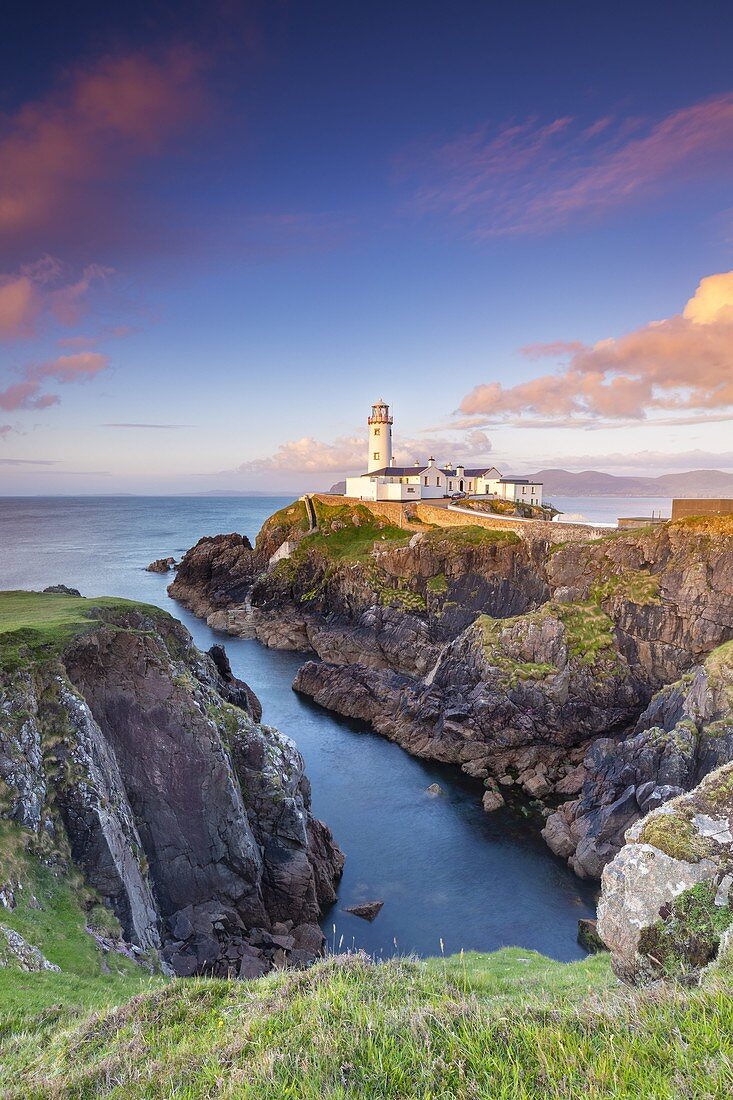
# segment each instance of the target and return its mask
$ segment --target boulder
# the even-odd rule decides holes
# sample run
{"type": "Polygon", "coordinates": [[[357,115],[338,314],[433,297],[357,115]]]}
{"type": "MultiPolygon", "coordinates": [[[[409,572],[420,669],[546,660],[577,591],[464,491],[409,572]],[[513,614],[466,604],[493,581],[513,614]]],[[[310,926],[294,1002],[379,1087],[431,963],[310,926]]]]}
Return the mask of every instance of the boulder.
{"type": "Polygon", "coordinates": [[[733,875],[733,763],[707,775],[694,790],[659,807],[628,830],[624,847],[603,871],[598,912],[598,933],[611,952],[614,971],[624,980],[638,983],[670,976],[697,981],[703,968],[716,958],[724,933],[733,921],[731,888],[733,875]]]}
{"type": "Polygon", "coordinates": [[[174,558],[169,556],[164,558],[154,560],[146,567],[146,571],[160,574],[167,573],[177,568],[177,564],[174,558]]]}
{"type": "Polygon", "coordinates": [[[482,804],[484,811],[490,813],[495,811],[505,805],[505,801],[500,792],[496,790],[489,789],[485,791],[482,800],[482,804]]]}
{"type": "Polygon", "coordinates": [[[347,907],[345,911],[361,918],[371,923],[378,915],[383,907],[384,902],[380,900],[366,903],[361,903],[351,907],[347,907]]]}

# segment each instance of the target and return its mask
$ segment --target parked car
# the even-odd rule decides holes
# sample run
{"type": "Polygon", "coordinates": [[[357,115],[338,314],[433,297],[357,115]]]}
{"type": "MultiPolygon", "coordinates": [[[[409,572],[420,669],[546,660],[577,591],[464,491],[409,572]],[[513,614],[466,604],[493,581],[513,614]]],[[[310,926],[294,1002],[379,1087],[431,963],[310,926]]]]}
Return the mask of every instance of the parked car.
{"type": "Polygon", "coordinates": [[[450,499],[455,500],[461,500],[467,498],[467,493],[460,491],[456,491],[451,494],[450,499]]]}

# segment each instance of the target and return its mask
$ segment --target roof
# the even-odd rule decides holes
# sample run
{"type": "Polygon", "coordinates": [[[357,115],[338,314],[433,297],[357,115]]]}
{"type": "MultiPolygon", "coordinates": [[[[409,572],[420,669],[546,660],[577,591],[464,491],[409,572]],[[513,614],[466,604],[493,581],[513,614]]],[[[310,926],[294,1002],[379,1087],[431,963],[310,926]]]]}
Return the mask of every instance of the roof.
{"type": "MultiPolygon", "coordinates": [[[[530,484],[530,478],[508,475],[499,479],[500,483],[517,484],[530,484]]],[[[534,480],[533,479],[532,484],[540,485],[544,483],[534,480]]]]}
{"type": "Polygon", "coordinates": [[[390,476],[416,476],[422,473],[428,467],[424,466],[413,466],[406,467],[390,466],[367,472],[361,475],[363,477],[390,476]]]}

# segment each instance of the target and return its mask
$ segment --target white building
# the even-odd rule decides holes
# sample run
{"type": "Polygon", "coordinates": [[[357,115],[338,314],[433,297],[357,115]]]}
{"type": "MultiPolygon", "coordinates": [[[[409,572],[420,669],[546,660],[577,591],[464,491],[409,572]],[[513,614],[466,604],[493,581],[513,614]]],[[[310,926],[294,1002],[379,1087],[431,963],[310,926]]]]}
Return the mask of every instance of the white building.
{"type": "Polygon", "coordinates": [[[368,419],[369,437],[366,474],[346,478],[346,496],[373,501],[413,501],[449,497],[455,493],[463,493],[469,496],[504,500],[536,505],[542,505],[542,484],[519,477],[504,476],[493,465],[467,469],[463,464],[439,466],[431,455],[426,464],[416,461],[412,467],[397,467],[392,454],[392,432],[393,418],[386,403],[381,399],[373,405],[368,419]]]}

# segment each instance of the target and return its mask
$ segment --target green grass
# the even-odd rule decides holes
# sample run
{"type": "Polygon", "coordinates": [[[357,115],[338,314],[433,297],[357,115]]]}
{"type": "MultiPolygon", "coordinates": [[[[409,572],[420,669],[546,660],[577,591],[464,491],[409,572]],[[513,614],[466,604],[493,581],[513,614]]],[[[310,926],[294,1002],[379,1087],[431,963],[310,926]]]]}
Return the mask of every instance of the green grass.
{"type": "Polygon", "coordinates": [[[615,646],[615,636],[613,620],[596,604],[581,604],[557,605],[556,611],[565,626],[567,647],[570,655],[581,663],[587,665],[593,665],[609,650],[613,650],[615,646]]]}
{"type": "Polygon", "coordinates": [[[468,547],[476,547],[494,544],[514,545],[521,542],[520,536],[513,531],[504,529],[492,528],[477,525],[470,524],[462,526],[436,528],[426,533],[423,540],[427,546],[432,545],[439,549],[462,549],[468,547]]]}
{"type": "Polygon", "coordinates": [[[56,656],[74,636],[98,626],[106,612],[126,612],[138,608],[158,618],[171,618],[157,607],[111,597],[88,599],[60,594],[20,591],[1,591],[0,596],[0,668],[13,669],[24,663],[31,656],[56,656]]]}
{"type": "Polygon", "coordinates": [[[86,932],[87,922],[98,926],[105,922],[104,932],[116,931],[118,926],[113,914],[106,910],[103,922],[97,897],[83,882],[80,874],[59,860],[55,867],[46,865],[32,853],[33,835],[8,821],[0,821],[0,883],[22,884],[14,889],[16,904],[12,910],[0,909],[0,922],[15,930],[30,944],[38,948],[48,960],[61,968],[61,972],[23,972],[12,966],[0,968],[0,1037],[27,1025],[37,1015],[58,1006],[75,1011],[114,1004],[161,982],[162,978],[150,976],[146,969],[117,953],[103,955],[92,936],[86,932]]]}
{"type": "Polygon", "coordinates": [[[302,539],[294,556],[301,560],[310,553],[320,553],[336,561],[365,561],[372,555],[376,543],[406,544],[412,536],[411,532],[382,520],[362,505],[327,505],[318,500],[313,500],[319,529],[302,539]]]}
{"type": "Polygon", "coordinates": [[[659,604],[661,602],[659,594],[659,577],[642,570],[624,570],[612,574],[602,583],[591,589],[591,598],[599,604],[612,597],[621,597],[627,601],[641,605],[659,604]]]}
{"type": "Polygon", "coordinates": [[[251,983],[198,979],[176,981],[118,1008],[75,1020],[62,1014],[43,1026],[42,1041],[33,1025],[6,1041],[0,1063],[0,1086],[4,1097],[144,1098],[241,1098],[251,1100],[500,1100],[645,1098],[724,1098],[733,1088],[733,999],[724,983],[691,993],[673,987],[642,994],[614,988],[607,961],[601,957],[566,966],[515,949],[488,956],[470,955],[422,964],[404,959],[374,964],[362,956],[329,959],[308,971],[276,973],[251,983]]]}
{"type": "Polygon", "coordinates": [[[673,858],[695,863],[712,855],[716,849],[713,842],[699,833],[690,819],[680,810],[673,807],[666,812],[654,814],[646,820],[639,835],[639,842],[652,845],[673,858]]]}

